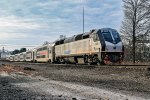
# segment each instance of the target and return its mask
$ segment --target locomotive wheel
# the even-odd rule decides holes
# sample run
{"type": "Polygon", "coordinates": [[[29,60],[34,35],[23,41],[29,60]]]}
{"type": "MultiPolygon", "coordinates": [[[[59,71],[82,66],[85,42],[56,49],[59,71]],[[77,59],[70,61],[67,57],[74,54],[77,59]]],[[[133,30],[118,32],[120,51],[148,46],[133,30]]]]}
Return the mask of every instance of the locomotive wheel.
{"type": "Polygon", "coordinates": [[[76,64],[78,64],[78,60],[77,57],[74,57],[74,60],[76,64]]]}
{"type": "Polygon", "coordinates": [[[97,55],[95,55],[93,56],[93,60],[92,60],[94,65],[96,65],[100,64],[100,62],[97,55]]]}
{"type": "Polygon", "coordinates": [[[59,60],[61,65],[62,63],[63,65],[63,59],[61,57],[59,60]]]}
{"type": "Polygon", "coordinates": [[[102,63],[97,57],[97,65],[102,65],[102,63]]]}
{"type": "Polygon", "coordinates": [[[48,63],[51,63],[51,59],[50,60],[49,58],[48,63]]]}
{"type": "Polygon", "coordinates": [[[65,64],[69,64],[68,61],[65,61],[65,64]]]}
{"type": "Polygon", "coordinates": [[[88,63],[86,64],[90,63],[88,61],[89,58],[86,54],[84,57],[84,63],[88,63]]]}
{"type": "Polygon", "coordinates": [[[60,58],[56,58],[56,64],[60,64],[60,58]]]}

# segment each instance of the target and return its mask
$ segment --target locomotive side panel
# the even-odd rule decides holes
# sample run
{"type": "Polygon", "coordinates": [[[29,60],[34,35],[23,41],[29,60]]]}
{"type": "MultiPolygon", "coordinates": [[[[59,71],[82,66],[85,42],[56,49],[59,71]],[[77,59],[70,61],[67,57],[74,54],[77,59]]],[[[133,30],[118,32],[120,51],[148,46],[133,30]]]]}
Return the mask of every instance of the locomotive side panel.
{"type": "Polygon", "coordinates": [[[94,38],[87,38],[89,39],[85,39],[81,40],[68,43],[55,46],[56,56],[64,56],[69,54],[70,55],[76,55],[85,54],[89,54],[91,50],[91,53],[100,52],[101,50],[101,46],[100,41],[98,41],[94,42],[93,39],[94,38]]]}
{"type": "Polygon", "coordinates": [[[89,38],[87,39],[85,39],[77,41],[72,42],[59,45],[56,45],[55,47],[55,51],[56,57],[72,56],[79,56],[85,54],[89,54],[90,52],[89,38]]]}
{"type": "Polygon", "coordinates": [[[99,58],[97,57],[101,57],[101,46],[99,41],[93,41],[93,39],[92,35],[88,38],[84,39],[76,41],[75,41],[68,43],[57,45],[55,47],[55,52],[56,56],[55,58],[57,62],[61,63],[65,63],[66,61],[70,61],[76,63],[86,63],[84,62],[89,63],[87,62],[94,63],[92,62],[96,63],[98,61],[95,61],[99,58]],[[96,60],[93,60],[94,59],[96,60]]]}

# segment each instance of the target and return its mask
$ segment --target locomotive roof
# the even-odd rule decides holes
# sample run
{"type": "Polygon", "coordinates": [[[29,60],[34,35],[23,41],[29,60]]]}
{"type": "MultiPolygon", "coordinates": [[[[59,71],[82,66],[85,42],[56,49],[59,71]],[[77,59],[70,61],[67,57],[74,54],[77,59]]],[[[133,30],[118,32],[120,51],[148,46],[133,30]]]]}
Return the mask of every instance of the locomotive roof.
{"type": "Polygon", "coordinates": [[[109,30],[113,31],[117,31],[117,30],[110,28],[103,28],[100,30],[104,32],[109,30]]]}
{"type": "Polygon", "coordinates": [[[64,41],[64,43],[67,43],[75,41],[75,39],[76,35],[73,36],[68,38],[67,37],[64,41]]]}
{"type": "Polygon", "coordinates": [[[89,37],[90,33],[94,33],[92,32],[96,33],[100,30],[104,31],[109,30],[113,30],[115,29],[107,28],[103,28],[101,29],[93,29],[89,32],[86,32],[82,34],[74,35],[74,36],[63,39],[56,40],[54,43],[56,44],[54,45],[59,45],[65,43],[67,43],[80,40],[83,39],[85,39],[89,37]]]}
{"type": "Polygon", "coordinates": [[[86,32],[82,35],[85,36],[90,34],[90,32],[86,32]]]}

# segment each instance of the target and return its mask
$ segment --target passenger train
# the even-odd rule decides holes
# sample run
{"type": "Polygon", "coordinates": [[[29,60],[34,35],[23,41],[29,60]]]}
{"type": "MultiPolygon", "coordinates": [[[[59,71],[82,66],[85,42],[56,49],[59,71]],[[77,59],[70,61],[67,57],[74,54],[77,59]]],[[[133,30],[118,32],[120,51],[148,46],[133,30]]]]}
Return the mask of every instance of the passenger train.
{"type": "Polygon", "coordinates": [[[90,64],[109,64],[120,63],[123,61],[124,55],[124,47],[118,32],[114,29],[108,28],[104,28],[100,29],[94,29],[89,32],[82,34],[75,35],[69,38],[66,38],[57,40],[52,44],[45,45],[35,48],[32,50],[18,54],[12,55],[9,57],[9,61],[17,61],[36,62],[45,62],[61,64],[73,63],[75,64],[79,63],[90,64]]]}

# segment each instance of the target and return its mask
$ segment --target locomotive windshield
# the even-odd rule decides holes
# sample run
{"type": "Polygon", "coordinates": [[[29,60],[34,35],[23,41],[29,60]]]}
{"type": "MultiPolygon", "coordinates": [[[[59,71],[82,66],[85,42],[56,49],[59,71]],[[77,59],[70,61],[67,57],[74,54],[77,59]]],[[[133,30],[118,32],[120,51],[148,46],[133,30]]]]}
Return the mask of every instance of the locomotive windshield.
{"type": "Polygon", "coordinates": [[[115,44],[120,42],[121,40],[119,34],[116,30],[108,30],[110,31],[107,30],[106,32],[106,30],[102,32],[103,37],[105,41],[112,43],[116,43],[115,44]]]}
{"type": "Polygon", "coordinates": [[[110,42],[112,43],[113,41],[112,37],[110,32],[102,32],[103,36],[105,40],[105,41],[110,42]]]}
{"type": "Polygon", "coordinates": [[[113,31],[112,33],[115,43],[117,43],[121,41],[119,34],[117,31],[113,31]]]}

